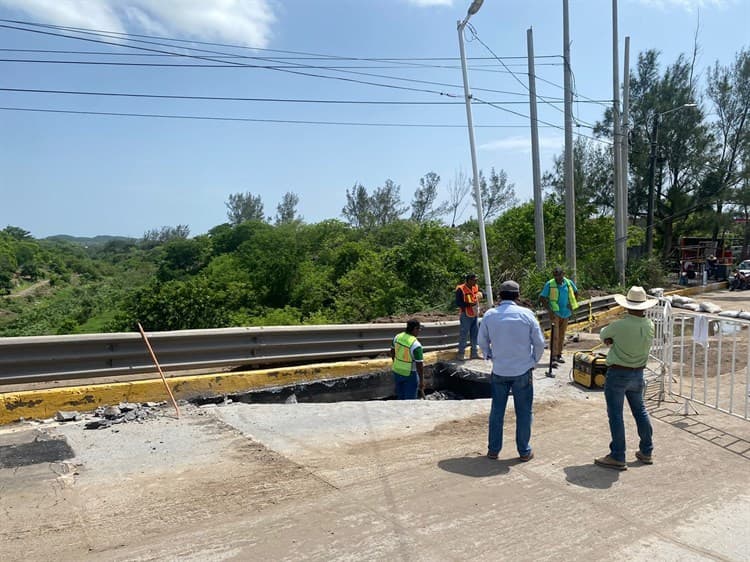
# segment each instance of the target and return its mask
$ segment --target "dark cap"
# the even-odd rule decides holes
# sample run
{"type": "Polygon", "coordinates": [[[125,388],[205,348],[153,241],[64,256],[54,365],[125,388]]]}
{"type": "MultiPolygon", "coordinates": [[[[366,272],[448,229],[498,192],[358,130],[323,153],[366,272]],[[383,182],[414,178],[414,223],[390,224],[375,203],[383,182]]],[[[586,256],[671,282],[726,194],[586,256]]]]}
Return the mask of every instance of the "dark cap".
{"type": "Polygon", "coordinates": [[[476,279],[477,278],[477,274],[475,273],[467,273],[465,277],[466,280],[472,279],[476,279]]]}
{"type": "Polygon", "coordinates": [[[422,327],[420,322],[416,319],[413,318],[408,320],[406,326],[406,331],[411,333],[414,329],[418,329],[422,327]]]}
{"type": "Polygon", "coordinates": [[[500,285],[499,292],[502,293],[520,293],[520,288],[518,283],[512,280],[507,280],[500,285]]]}

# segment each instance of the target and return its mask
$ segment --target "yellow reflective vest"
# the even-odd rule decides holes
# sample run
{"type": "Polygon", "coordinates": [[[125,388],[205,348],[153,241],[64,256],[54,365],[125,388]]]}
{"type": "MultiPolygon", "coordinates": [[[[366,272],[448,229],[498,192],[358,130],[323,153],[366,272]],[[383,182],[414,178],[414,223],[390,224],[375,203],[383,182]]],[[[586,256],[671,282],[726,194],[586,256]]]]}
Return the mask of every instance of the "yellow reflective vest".
{"type": "Polygon", "coordinates": [[[392,370],[397,374],[405,376],[409,376],[414,369],[412,369],[413,363],[413,358],[411,352],[411,347],[417,339],[417,337],[406,332],[402,332],[395,337],[393,342],[394,348],[394,357],[392,370]]]}
{"type": "MultiPolygon", "coordinates": [[[[550,286],[549,300],[550,306],[554,312],[559,312],[558,295],[558,286],[556,281],[553,277],[549,282],[550,286]]],[[[568,298],[572,310],[577,310],[578,305],[572,285],[571,281],[565,277],[562,282],[566,285],[568,292],[568,298]]]]}

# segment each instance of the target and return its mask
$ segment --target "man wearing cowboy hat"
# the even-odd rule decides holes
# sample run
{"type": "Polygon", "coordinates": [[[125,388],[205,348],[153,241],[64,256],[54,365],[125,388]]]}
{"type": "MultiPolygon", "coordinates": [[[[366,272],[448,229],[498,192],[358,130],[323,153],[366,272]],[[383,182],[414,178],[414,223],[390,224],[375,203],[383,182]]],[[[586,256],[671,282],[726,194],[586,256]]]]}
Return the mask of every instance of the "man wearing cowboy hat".
{"type": "Polygon", "coordinates": [[[645,316],[645,310],[657,304],[659,300],[648,297],[644,289],[638,286],[633,286],[626,295],[614,295],[616,303],[627,310],[627,316],[612,323],[601,330],[600,339],[606,344],[611,346],[606,359],[608,366],[604,390],[611,435],[610,454],[594,460],[597,465],[620,470],[627,470],[625,453],[626,447],[623,414],[624,401],[627,400],[636,423],[640,440],[639,449],[635,454],[637,460],[645,464],[652,464],[652,426],[643,400],[644,382],[643,372],[647,362],[654,335],[654,323],[645,316]]]}

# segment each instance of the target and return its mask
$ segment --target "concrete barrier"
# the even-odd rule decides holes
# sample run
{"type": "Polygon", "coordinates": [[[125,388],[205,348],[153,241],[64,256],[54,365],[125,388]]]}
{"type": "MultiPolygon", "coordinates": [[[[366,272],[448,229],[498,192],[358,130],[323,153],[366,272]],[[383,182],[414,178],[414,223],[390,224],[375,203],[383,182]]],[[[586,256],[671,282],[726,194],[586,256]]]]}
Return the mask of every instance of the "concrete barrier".
{"type": "MultiPolygon", "coordinates": [[[[242,372],[173,377],[166,380],[177,400],[193,400],[288,386],[315,381],[338,379],[390,370],[391,359],[382,359],[315,364],[303,366],[276,368],[242,372]]],[[[68,411],[89,412],[101,406],[128,402],[137,403],[162,401],[168,398],[163,383],[160,379],[87,385],[48,389],[0,393],[0,425],[24,419],[53,417],[58,410],[68,411]]],[[[429,365],[455,357],[455,351],[439,351],[425,354],[425,363],[429,365]]]]}

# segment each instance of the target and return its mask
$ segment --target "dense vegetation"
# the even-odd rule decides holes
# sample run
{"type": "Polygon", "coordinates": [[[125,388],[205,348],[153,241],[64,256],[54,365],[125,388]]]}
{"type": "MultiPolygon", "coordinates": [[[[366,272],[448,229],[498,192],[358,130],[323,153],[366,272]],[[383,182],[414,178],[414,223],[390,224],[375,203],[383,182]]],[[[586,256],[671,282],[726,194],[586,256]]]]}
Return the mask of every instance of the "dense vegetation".
{"type": "MultiPolygon", "coordinates": [[[[384,316],[452,310],[453,289],[467,271],[481,272],[477,221],[455,224],[471,201],[468,179],[459,173],[447,186],[448,200],[437,201],[440,177],[431,172],[421,178],[408,206],[401,199],[400,187],[390,180],[370,192],[359,183],[347,191],[341,219],[308,224],[297,214],[298,195],[284,193],[273,218],[265,216],[262,198],[251,193],[231,194],[226,202],[228,222],[192,238],[187,225],[150,230],[139,240],[115,237],[34,239],[25,229],[10,225],[0,232],[0,295],[0,336],[55,334],[131,330],[138,320],[149,330],[314,323],[365,322],[384,316]]],[[[745,256],[750,242],[750,52],[743,49],[729,66],[715,65],[708,73],[704,98],[690,60],[683,57],[661,72],[656,51],[642,52],[631,78],[631,133],[628,283],[651,286],[662,282],[675,257],[674,249],[680,235],[741,238],[745,256]],[[657,256],[637,257],[644,240],[648,185],[653,163],[656,189],[655,225],[657,256]],[[651,127],[657,115],[661,115],[658,150],[651,159],[651,127]],[[683,104],[699,104],[676,112],[683,104]]],[[[564,263],[565,210],[563,205],[562,157],[544,177],[547,190],[544,211],[548,271],[536,271],[534,251],[534,204],[517,204],[514,187],[503,170],[479,175],[493,282],[509,278],[520,281],[524,296],[533,301],[555,265],[564,263]]],[[[577,282],[582,289],[616,289],[611,154],[601,140],[611,136],[611,115],[606,111],[593,140],[580,136],[574,150],[578,259],[577,282]]]]}

